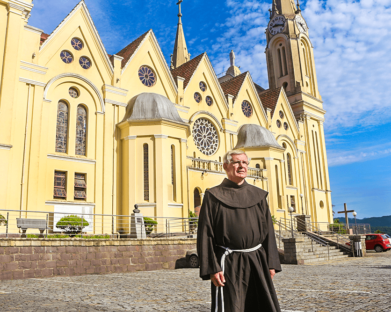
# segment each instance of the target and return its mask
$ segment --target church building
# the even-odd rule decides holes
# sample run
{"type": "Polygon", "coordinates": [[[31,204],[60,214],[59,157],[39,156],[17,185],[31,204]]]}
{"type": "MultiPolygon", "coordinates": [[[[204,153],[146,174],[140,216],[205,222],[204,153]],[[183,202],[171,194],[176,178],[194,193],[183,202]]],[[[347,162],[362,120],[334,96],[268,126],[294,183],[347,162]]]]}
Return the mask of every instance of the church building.
{"type": "MultiPolygon", "coordinates": [[[[289,218],[288,207],[293,207],[296,214],[310,215],[312,222],[332,222],[332,204],[323,124],[325,113],[317,82],[313,48],[304,16],[292,0],[273,0],[269,23],[266,32],[266,57],[269,85],[262,87],[253,81],[250,71],[242,72],[235,62],[235,52],[226,51],[231,65],[223,77],[217,77],[207,53],[191,57],[184,35],[180,0],[176,38],[170,65],[166,62],[153,31],[148,31],[113,55],[107,53],[83,0],[73,9],[50,35],[28,23],[33,0],[0,0],[0,209],[19,210],[22,217],[27,211],[68,212],[74,214],[89,213],[115,215],[130,215],[136,203],[144,216],[175,217],[187,218],[190,211],[198,211],[206,190],[221,183],[225,176],[222,160],[224,154],[231,149],[242,149],[251,157],[247,182],[268,191],[271,214],[278,218],[289,218]]],[[[89,227],[91,232],[104,233],[102,222],[96,222],[89,227]]],[[[118,225],[117,230],[127,232],[118,225]]]]}

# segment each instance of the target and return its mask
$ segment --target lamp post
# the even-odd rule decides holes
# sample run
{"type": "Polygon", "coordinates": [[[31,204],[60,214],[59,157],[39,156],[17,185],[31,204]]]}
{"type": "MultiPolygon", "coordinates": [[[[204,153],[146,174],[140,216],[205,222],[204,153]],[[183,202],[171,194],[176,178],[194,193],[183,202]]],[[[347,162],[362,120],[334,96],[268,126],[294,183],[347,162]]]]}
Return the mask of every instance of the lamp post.
{"type": "Polygon", "coordinates": [[[300,194],[302,206],[302,213],[304,216],[304,210],[303,203],[303,199],[304,195],[302,194],[300,194]]]}
{"type": "Polygon", "coordinates": [[[294,238],[293,231],[293,223],[292,214],[294,210],[294,209],[293,207],[289,207],[288,209],[290,213],[291,217],[291,237],[294,238]]]}
{"type": "Polygon", "coordinates": [[[355,212],[354,210],[353,215],[355,219],[355,231],[356,233],[355,234],[357,235],[357,224],[356,220],[357,212],[355,212]]]}

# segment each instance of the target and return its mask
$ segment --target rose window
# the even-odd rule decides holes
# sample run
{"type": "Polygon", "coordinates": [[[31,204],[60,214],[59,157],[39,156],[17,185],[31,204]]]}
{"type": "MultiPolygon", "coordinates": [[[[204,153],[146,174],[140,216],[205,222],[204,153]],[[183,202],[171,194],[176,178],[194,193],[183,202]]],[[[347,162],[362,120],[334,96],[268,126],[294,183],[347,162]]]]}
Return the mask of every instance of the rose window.
{"type": "Polygon", "coordinates": [[[242,110],[245,116],[247,117],[251,117],[252,115],[252,108],[250,103],[246,101],[243,101],[242,106],[242,110]]]}
{"type": "Polygon", "coordinates": [[[83,48],[83,44],[82,41],[76,38],[74,38],[71,40],[71,44],[74,49],[79,51],[83,48]]]}
{"type": "Polygon", "coordinates": [[[90,68],[92,64],[90,60],[86,57],[81,57],[79,60],[79,62],[82,68],[84,69],[88,69],[90,68]]]}
{"type": "Polygon", "coordinates": [[[199,85],[200,88],[203,92],[206,91],[207,88],[205,83],[204,82],[200,82],[199,85]]]}
{"type": "Polygon", "coordinates": [[[206,97],[206,102],[208,106],[211,106],[213,103],[213,99],[209,96],[206,97]]]}
{"type": "Polygon", "coordinates": [[[73,61],[73,57],[71,53],[67,51],[62,51],[60,55],[61,58],[64,63],[68,64],[72,62],[73,61]]]}
{"type": "Polygon", "coordinates": [[[194,98],[197,103],[200,103],[202,99],[201,95],[197,92],[194,94],[194,98]]]}
{"type": "Polygon", "coordinates": [[[69,91],[70,96],[73,98],[78,98],[79,96],[79,95],[78,91],[74,88],[70,88],[69,91]]]}
{"type": "Polygon", "coordinates": [[[156,82],[157,81],[156,76],[153,70],[147,66],[141,66],[138,72],[138,75],[140,80],[144,85],[148,87],[152,87],[156,82]]]}
{"type": "Polygon", "coordinates": [[[212,123],[209,120],[202,118],[195,120],[193,127],[193,138],[196,145],[199,151],[208,156],[213,155],[217,151],[219,143],[218,135],[216,130],[212,123]]]}

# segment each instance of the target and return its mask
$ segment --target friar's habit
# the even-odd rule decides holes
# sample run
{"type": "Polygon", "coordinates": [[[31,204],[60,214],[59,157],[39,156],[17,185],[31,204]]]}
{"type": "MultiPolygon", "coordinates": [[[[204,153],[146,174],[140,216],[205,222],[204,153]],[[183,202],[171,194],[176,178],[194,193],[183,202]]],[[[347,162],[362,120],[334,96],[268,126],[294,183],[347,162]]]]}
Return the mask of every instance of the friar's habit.
{"type": "Polygon", "coordinates": [[[262,244],[260,248],[252,252],[236,252],[226,255],[224,275],[226,281],[224,287],[219,287],[218,291],[219,295],[216,299],[216,287],[212,284],[212,311],[216,310],[216,300],[218,301],[218,312],[222,311],[220,291],[223,290],[224,312],[279,312],[280,308],[269,270],[273,269],[278,273],[281,269],[272,220],[266,199],[268,192],[251,185],[245,181],[240,186],[226,178],[222,184],[206,191],[200,213],[197,240],[197,249],[200,262],[200,277],[204,280],[209,280],[211,275],[222,271],[221,265],[221,259],[226,250],[219,246],[227,247],[232,250],[241,250],[250,249],[262,244]]]}

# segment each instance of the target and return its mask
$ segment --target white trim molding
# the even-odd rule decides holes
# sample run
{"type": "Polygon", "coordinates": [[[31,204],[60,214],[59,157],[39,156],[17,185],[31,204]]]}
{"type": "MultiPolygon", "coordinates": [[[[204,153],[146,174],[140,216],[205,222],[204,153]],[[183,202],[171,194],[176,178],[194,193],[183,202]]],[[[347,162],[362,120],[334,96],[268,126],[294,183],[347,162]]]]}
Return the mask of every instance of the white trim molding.
{"type": "Polygon", "coordinates": [[[222,130],[224,131],[222,132],[227,133],[235,135],[239,135],[238,134],[237,132],[225,129],[222,130]]]}
{"type": "Polygon", "coordinates": [[[46,67],[32,63],[25,61],[21,60],[20,62],[27,65],[31,66],[36,67],[43,70],[47,70],[50,68],[46,67]]]}
{"type": "Polygon", "coordinates": [[[14,146],[11,145],[5,144],[0,144],[0,149],[5,150],[12,150],[10,149],[14,146]]]}
{"type": "Polygon", "coordinates": [[[286,189],[298,190],[297,189],[299,188],[292,186],[288,186],[287,184],[286,189]]]}
{"type": "Polygon", "coordinates": [[[87,202],[77,202],[65,201],[47,200],[49,201],[45,201],[45,205],[66,205],[83,206],[95,206],[95,203],[87,202]]]}
{"type": "Polygon", "coordinates": [[[281,213],[285,213],[286,211],[282,209],[277,209],[276,211],[281,213]]]}
{"type": "Polygon", "coordinates": [[[232,120],[225,118],[223,118],[224,124],[230,125],[236,127],[238,126],[238,121],[232,120]]]}
{"type": "Polygon", "coordinates": [[[191,116],[190,121],[191,124],[199,114],[204,114],[212,118],[217,124],[220,129],[220,131],[223,131],[223,128],[221,124],[217,118],[212,114],[207,111],[199,111],[195,113],[191,116]]]}
{"type": "Polygon", "coordinates": [[[29,71],[43,75],[47,74],[46,73],[46,71],[43,71],[28,67],[27,66],[23,66],[21,65],[20,67],[21,69],[29,71]]]}
{"type": "Polygon", "coordinates": [[[134,135],[135,136],[128,136],[123,138],[123,140],[126,140],[124,141],[129,140],[134,140],[138,137],[134,135]]]}
{"type": "Polygon", "coordinates": [[[34,80],[29,79],[21,77],[19,79],[20,83],[21,82],[29,84],[38,86],[43,87],[44,87],[47,85],[43,82],[42,82],[34,80]]]}
{"type": "Polygon", "coordinates": [[[127,104],[122,102],[119,102],[114,100],[108,99],[106,97],[105,102],[106,103],[116,105],[124,107],[127,107],[127,104]]]}
{"type": "Polygon", "coordinates": [[[156,203],[137,203],[138,207],[141,208],[152,207],[156,207],[156,203]]]}
{"type": "Polygon", "coordinates": [[[168,137],[168,135],[158,134],[154,134],[155,139],[160,139],[158,138],[163,139],[167,139],[168,137]]]}
{"type": "Polygon", "coordinates": [[[51,79],[46,85],[44,92],[44,100],[48,100],[47,98],[48,92],[52,84],[56,81],[63,78],[69,78],[67,77],[79,79],[88,84],[95,92],[98,97],[99,101],[101,105],[101,112],[104,113],[105,111],[105,107],[103,98],[100,91],[99,90],[89,79],[78,74],[72,73],[63,73],[51,79]]]}
{"type": "Polygon", "coordinates": [[[183,204],[177,203],[168,203],[168,207],[171,208],[183,208],[183,204]]]}
{"type": "Polygon", "coordinates": [[[75,157],[62,155],[48,154],[47,157],[49,159],[59,160],[75,162],[90,164],[95,164],[96,162],[96,160],[91,159],[87,159],[75,157]]]}
{"type": "Polygon", "coordinates": [[[181,142],[183,143],[187,143],[188,140],[186,139],[182,139],[181,137],[181,142]]]}
{"type": "Polygon", "coordinates": [[[29,31],[37,34],[41,35],[44,31],[38,28],[34,27],[30,25],[25,25],[24,28],[29,31]]]}
{"type": "Polygon", "coordinates": [[[180,111],[185,113],[189,113],[188,112],[190,109],[190,107],[184,106],[177,104],[175,104],[175,106],[179,112],[180,111]]]}
{"type": "Polygon", "coordinates": [[[316,188],[312,188],[313,191],[322,192],[320,193],[325,193],[328,191],[321,190],[316,188]]]}
{"type": "Polygon", "coordinates": [[[105,84],[103,87],[103,91],[123,96],[126,96],[128,92],[128,90],[120,88],[110,85],[105,84]]]}

